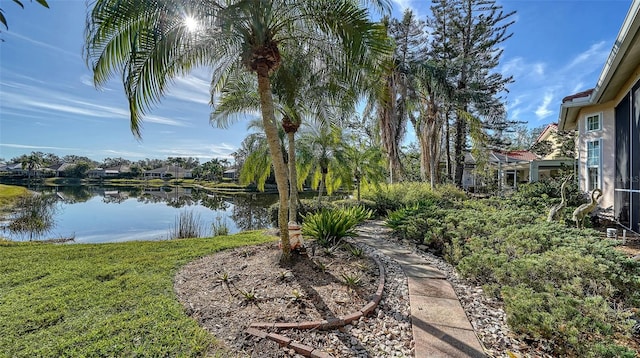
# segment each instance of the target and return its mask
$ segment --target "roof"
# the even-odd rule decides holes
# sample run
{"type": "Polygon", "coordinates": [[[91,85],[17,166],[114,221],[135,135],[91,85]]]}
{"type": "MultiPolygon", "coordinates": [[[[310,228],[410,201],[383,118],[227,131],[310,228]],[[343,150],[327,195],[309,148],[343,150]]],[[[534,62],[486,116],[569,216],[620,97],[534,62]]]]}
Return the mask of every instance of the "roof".
{"type": "Polygon", "coordinates": [[[594,88],[588,90],[580,92],[567,96],[563,98],[562,103],[571,102],[578,99],[587,98],[593,93],[594,89],[594,88]]]}
{"type": "MultiPolygon", "coordinates": [[[[540,157],[534,153],[526,150],[502,151],[493,150],[489,152],[489,155],[487,159],[489,163],[495,163],[493,164],[504,163],[512,163],[525,161],[529,162],[540,159],[540,157]]],[[[475,164],[476,160],[471,153],[465,153],[465,163],[470,164],[475,164]]]]}
{"type": "Polygon", "coordinates": [[[555,123],[550,123],[543,129],[536,139],[534,143],[538,143],[542,138],[546,136],[547,133],[552,132],[557,132],[558,128],[558,125],[555,123]]]}
{"type": "Polygon", "coordinates": [[[587,106],[604,103],[614,99],[631,78],[636,78],[634,71],[640,64],[640,18],[639,13],[640,1],[633,1],[624,21],[611,51],[607,59],[594,89],[578,93],[565,97],[561,106],[558,129],[563,130],[576,127],[578,115],[581,109],[587,106]]]}
{"type": "Polygon", "coordinates": [[[163,167],[145,171],[145,173],[168,173],[170,174],[178,172],[179,173],[190,172],[190,170],[187,170],[183,168],[174,166],[166,166],[164,167],[163,167]]]}
{"type": "Polygon", "coordinates": [[[64,171],[75,166],[77,164],[73,163],[58,163],[60,164],[55,164],[48,167],[48,169],[54,170],[57,171],[64,171]]]}
{"type": "Polygon", "coordinates": [[[127,165],[119,165],[114,167],[104,168],[105,172],[109,172],[122,173],[130,172],[130,167],[127,165]]]}
{"type": "Polygon", "coordinates": [[[507,157],[513,160],[522,161],[531,161],[539,159],[538,155],[529,151],[525,150],[516,150],[514,151],[510,151],[505,153],[507,157]]]}

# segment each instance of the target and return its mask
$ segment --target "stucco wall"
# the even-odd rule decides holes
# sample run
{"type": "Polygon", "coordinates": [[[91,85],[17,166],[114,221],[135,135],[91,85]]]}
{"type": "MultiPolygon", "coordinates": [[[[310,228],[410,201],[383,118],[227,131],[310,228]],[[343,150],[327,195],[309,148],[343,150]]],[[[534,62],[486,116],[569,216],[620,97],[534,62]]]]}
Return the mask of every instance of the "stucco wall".
{"type": "Polygon", "coordinates": [[[609,209],[613,210],[614,200],[615,178],[615,113],[613,101],[603,105],[586,107],[580,111],[578,125],[579,133],[577,149],[578,150],[579,176],[579,183],[581,190],[587,191],[587,172],[586,168],[587,154],[587,142],[601,139],[601,169],[600,177],[603,195],[599,202],[600,209],[609,209]],[[586,131],[586,116],[602,113],[602,128],[597,131],[586,131]]]}

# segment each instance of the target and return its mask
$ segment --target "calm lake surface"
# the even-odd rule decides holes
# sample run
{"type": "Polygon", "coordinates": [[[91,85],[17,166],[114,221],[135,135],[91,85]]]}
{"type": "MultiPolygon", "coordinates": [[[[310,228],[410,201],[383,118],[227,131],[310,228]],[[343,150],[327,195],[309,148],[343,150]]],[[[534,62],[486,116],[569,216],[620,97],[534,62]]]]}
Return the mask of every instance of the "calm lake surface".
{"type": "MultiPolygon", "coordinates": [[[[231,233],[270,227],[268,215],[268,207],[277,201],[277,195],[269,194],[241,194],[230,196],[213,195],[201,190],[182,187],[139,187],[62,186],[31,189],[57,198],[55,205],[54,227],[46,234],[33,239],[57,239],[74,237],[76,243],[97,243],[139,240],[160,240],[169,239],[181,213],[190,213],[197,218],[202,228],[202,236],[210,236],[212,224],[225,224],[231,233]]],[[[0,232],[2,236],[14,240],[28,240],[28,237],[17,236],[5,229],[0,232]]]]}

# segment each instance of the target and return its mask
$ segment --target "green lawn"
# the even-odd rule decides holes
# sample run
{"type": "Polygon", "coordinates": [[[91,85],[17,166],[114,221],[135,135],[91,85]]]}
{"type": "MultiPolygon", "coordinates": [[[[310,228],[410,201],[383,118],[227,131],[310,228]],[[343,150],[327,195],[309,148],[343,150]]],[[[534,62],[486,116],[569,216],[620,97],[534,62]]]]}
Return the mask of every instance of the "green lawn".
{"type": "Polygon", "coordinates": [[[30,192],[26,188],[19,186],[8,185],[0,184],[0,208],[4,208],[12,205],[18,200],[18,198],[26,195],[30,192]]]}
{"type": "Polygon", "coordinates": [[[195,321],[186,316],[173,291],[173,278],[179,267],[195,259],[223,249],[266,242],[274,239],[259,232],[249,232],[226,237],[175,240],[155,242],[133,242],[110,244],[80,244],[62,245],[0,241],[0,348],[0,357],[81,357],[85,356],[118,357],[148,356],[153,357],[201,356],[214,353],[217,348],[216,339],[199,327],[195,321]]]}

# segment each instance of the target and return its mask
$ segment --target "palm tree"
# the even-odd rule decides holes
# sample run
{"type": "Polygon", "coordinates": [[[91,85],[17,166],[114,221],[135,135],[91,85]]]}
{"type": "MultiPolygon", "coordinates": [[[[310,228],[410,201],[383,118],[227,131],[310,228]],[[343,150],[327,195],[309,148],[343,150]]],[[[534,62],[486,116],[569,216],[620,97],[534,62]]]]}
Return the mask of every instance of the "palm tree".
{"type": "MultiPolygon", "coordinates": [[[[129,1],[115,0],[95,0],[87,20],[85,56],[94,72],[95,85],[103,85],[115,74],[122,74],[126,94],[129,101],[131,131],[139,138],[141,117],[162,97],[172,79],[185,74],[195,66],[209,66],[213,68],[213,87],[236,68],[243,68],[256,75],[263,123],[277,182],[280,202],[279,227],[283,251],[282,262],[290,259],[287,225],[288,186],[286,168],[279,143],[272,96],[270,75],[281,65],[281,48],[301,43],[312,49],[328,42],[345,50],[344,63],[358,65],[370,58],[369,53],[383,53],[388,49],[383,30],[368,19],[368,13],[352,0],[218,0],[168,0],[164,1],[148,0],[129,1]]],[[[368,1],[380,6],[388,6],[388,0],[368,1]]]]}
{"type": "MultiPolygon", "coordinates": [[[[267,141],[262,129],[262,122],[254,119],[248,126],[248,130],[254,130],[258,129],[260,131],[249,134],[241,144],[241,151],[246,153],[240,172],[239,180],[241,184],[246,185],[250,183],[255,183],[259,191],[264,191],[266,181],[271,174],[271,170],[273,163],[269,154],[269,149],[267,141]]],[[[278,136],[280,141],[280,145],[284,147],[284,141],[285,133],[280,127],[278,136]]]]}
{"type": "MultiPolygon", "coordinates": [[[[5,15],[4,17],[4,12],[1,7],[0,10],[0,24],[1,24],[6,28],[4,29],[8,29],[8,25],[5,15]]],[[[35,1],[45,8],[49,8],[49,6],[46,0],[37,0],[35,1]]],[[[13,2],[22,8],[24,8],[22,1],[18,0],[12,0],[13,2]]]]}
{"type": "Polygon", "coordinates": [[[351,176],[349,170],[345,165],[345,161],[342,157],[342,145],[344,140],[341,129],[337,125],[324,121],[317,120],[313,123],[308,123],[305,127],[299,142],[299,162],[300,166],[299,177],[299,184],[302,184],[310,175],[312,181],[311,186],[318,189],[318,202],[320,202],[324,188],[329,195],[344,183],[350,185],[351,176]]]}
{"type": "MultiPolygon", "coordinates": [[[[272,85],[274,97],[274,106],[277,114],[281,119],[281,127],[287,137],[287,158],[290,188],[289,207],[289,221],[296,221],[298,210],[298,196],[295,136],[304,118],[327,117],[329,110],[354,111],[357,98],[355,88],[362,84],[356,82],[348,83],[349,79],[344,77],[343,63],[336,63],[336,58],[324,55],[333,52],[295,47],[286,52],[289,54],[272,77],[272,85]]],[[[258,110],[260,105],[259,98],[256,91],[247,90],[258,87],[253,78],[240,74],[225,82],[220,90],[221,96],[210,118],[213,124],[219,127],[225,127],[232,121],[240,119],[238,114],[258,110]]],[[[249,175],[246,180],[262,179],[262,187],[266,178],[260,178],[262,167],[252,168],[243,167],[243,173],[250,171],[257,175],[249,175]]]]}
{"type": "Polygon", "coordinates": [[[28,177],[28,181],[30,181],[34,171],[40,168],[44,165],[44,160],[40,152],[36,153],[37,152],[32,152],[32,153],[23,157],[21,164],[22,170],[27,169],[28,177]]]}
{"type": "Polygon", "coordinates": [[[383,154],[379,147],[368,146],[361,142],[343,145],[343,154],[341,158],[344,160],[344,164],[349,168],[353,179],[349,182],[354,182],[356,186],[357,200],[361,201],[360,189],[362,184],[371,184],[376,185],[385,179],[386,175],[386,169],[384,163],[385,162],[383,154]]]}
{"type": "Polygon", "coordinates": [[[445,69],[434,63],[425,61],[425,62],[413,64],[412,69],[415,91],[411,101],[415,111],[411,111],[409,116],[420,144],[420,169],[422,181],[429,179],[432,190],[434,189],[438,178],[438,169],[442,139],[442,129],[445,123],[446,102],[451,98],[452,87],[447,83],[445,69]]]}

